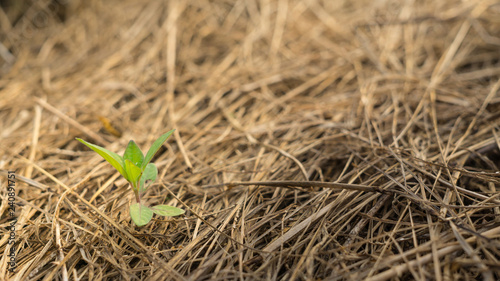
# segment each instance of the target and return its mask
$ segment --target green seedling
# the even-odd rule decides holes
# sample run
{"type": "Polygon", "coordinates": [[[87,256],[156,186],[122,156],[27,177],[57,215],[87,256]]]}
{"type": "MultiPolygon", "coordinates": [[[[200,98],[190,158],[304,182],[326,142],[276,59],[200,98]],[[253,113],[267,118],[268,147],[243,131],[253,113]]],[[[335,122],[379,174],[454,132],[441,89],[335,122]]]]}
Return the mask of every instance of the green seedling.
{"type": "Polygon", "coordinates": [[[177,216],[183,214],[184,210],[172,206],[164,205],[156,205],[151,208],[141,203],[141,196],[156,179],[158,174],[157,168],[155,164],[150,162],[159,149],[172,133],[176,130],[174,129],[159,137],[152,145],[145,156],[135,142],[132,139],[125,150],[123,157],[102,147],[89,143],[79,138],[76,139],[95,151],[114,167],[130,184],[135,195],[136,203],[130,204],[130,214],[133,221],[139,227],[147,224],[152,219],[153,213],[162,216],[177,216]]]}

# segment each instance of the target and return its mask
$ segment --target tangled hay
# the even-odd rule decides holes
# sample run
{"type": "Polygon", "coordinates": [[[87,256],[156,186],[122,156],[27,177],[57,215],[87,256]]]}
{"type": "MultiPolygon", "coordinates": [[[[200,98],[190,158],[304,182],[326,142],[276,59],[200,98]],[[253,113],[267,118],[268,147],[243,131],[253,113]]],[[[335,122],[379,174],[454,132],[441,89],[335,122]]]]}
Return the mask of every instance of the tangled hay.
{"type": "Polygon", "coordinates": [[[210,1],[34,1],[5,1],[1,13],[0,143],[2,251],[0,280],[478,280],[500,280],[500,201],[499,196],[500,96],[500,6],[497,1],[323,1],[316,0],[210,1]],[[130,138],[147,148],[156,137],[174,127],[177,132],[155,157],[160,179],[145,195],[148,204],[168,204],[186,209],[185,217],[157,218],[141,229],[132,224],[127,208],[134,197],[126,181],[101,158],[75,140],[77,136],[122,154],[130,138]],[[16,171],[15,273],[9,272],[9,238],[8,171],[16,171]]]}

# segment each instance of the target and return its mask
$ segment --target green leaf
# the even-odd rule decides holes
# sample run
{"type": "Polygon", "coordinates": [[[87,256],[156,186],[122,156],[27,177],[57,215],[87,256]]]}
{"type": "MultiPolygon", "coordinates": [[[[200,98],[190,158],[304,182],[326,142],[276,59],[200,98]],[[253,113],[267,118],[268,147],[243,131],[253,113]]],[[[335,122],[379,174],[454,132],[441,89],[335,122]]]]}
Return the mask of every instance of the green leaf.
{"type": "Polygon", "coordinates": [[[148,151],[145,157],[141,167],[142,168],[146,167],[146,166],[152,159],[156,153],[163,144],[168,138],[175,130],[176,129],[173,129],[168,132],[160,136],[152,145],[148,151]]]}
{"type": "Polygon", "coordinates": [[[164,216],[176,216],[184,214],[186,212],[182,209],[171,206],[165,205],[158,205],[151,208],[153,212],[159,215],[164,216]]]}
{"type": "Polygon", "coordinates": [[[121,174],[127,179],[127,174],[125,171],[123,158],[119,155],[104,148],[87,142],[79,138],[75,138],[79,141],[96,152],[101,156],[108,162],[121,174]]]}
{"type": "Polygon", "coordinates": [[[135,165],[139,167],[141,167],[144,157],[142,152],[135,142],[132,139],[128,144],[128,145],[124,153],[123,159],[125,160],[129,160],[135,165]]]}
{"type": "Polygon", "coordinates": [[[142,176],[140,180],[140,187],[139,192],[141,193],[145,191],[156,179],[158,174],[157,166],[153,163],[149,163],[144,170],[142,176]],[[147,181],[151,181],[148,185],[147,181]]]}
{"type": "Polygon", "coordinates": [[[130,206],[130,214],[133,221],[139,227],[147,224],[151,220],[153,215],[153,211],[149,208],[146,206],[139,203],[135,203],[131,205],[130,206]]]}
{"type": "Polygon", "coordinates": [[[129,159],[126,159],[125,162],[125,170],[127,174],[128,177],[127,180],[132,183],[133,186],[136,191],[137,189],[137,184],[142,173],[142,170],[131,162],[129,159]]]}

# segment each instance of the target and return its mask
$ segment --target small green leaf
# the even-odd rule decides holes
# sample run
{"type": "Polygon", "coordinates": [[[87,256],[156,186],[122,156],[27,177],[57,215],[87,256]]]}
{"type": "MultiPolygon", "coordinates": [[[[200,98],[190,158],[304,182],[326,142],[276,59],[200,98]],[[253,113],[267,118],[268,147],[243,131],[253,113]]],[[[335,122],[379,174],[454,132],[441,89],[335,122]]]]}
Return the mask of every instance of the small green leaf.
{"type": "Polygon", "coordinates": [[[168,132],[160,136],[152,145],[148,151],[146,155],[142,164],[141,168],[145,168],[147,164],[151,161],[154,156],[159,149],[168,138],[175,130],[176,129],[173,129],[168,132]]]}
{"type": "Polygon", "coordinates": [[[125,160],[129,160],[135,165],[139,167],[141,167],[144,157],[142,152],[135,142],[132,139],[128,144],[128,145],[124,153],[123,158],[125,160]]]}
{"type": "Polygon", "coordinates": [[[131,205],[130,206],[130,214],[133,221],[138,227],[145,225],[151,220],[153,215],[153,211],[149,208],[146,206],[139,203],[135,203],[131,205]]]}
{"type": "Polygon", "coordinates": [[[127,179],[127,174],[125,171],[123,158],[119,155],[104,148],[87,142],[79,138],[75,138],[79,141],[96,152],[101,156],[108,162],[121,174],[127,179]]]}
{"type": "Polygon", "coordinates": [[[127,178],[129,182],[131,182],[135,190],[137,190],[137,182],[138,182],[140,177],[141,177],[142,172],[140,168],[135,165],[128,159],[126,159],[125,162],[125,170],[127,174],[128,178],[127,178]]]}
{"type": "Polygon", "coordinates": [[[158,172],[156,165],[153,163],[149,163],[145,168],[143,172],[142,176],[140,180],[140,187],[139,192],[141,193],[145,191],[156,179],[158,172]],[[148,184],[147,180],[151,182],[148,184]]]}
{"type": "Polygon", "coordinates": [[[151,208],[153,212],[159,215],[164,216],[176,216],[184,214],[186,212],[182,209],[171,206],[165,205],[158,205],[151,208]]]}

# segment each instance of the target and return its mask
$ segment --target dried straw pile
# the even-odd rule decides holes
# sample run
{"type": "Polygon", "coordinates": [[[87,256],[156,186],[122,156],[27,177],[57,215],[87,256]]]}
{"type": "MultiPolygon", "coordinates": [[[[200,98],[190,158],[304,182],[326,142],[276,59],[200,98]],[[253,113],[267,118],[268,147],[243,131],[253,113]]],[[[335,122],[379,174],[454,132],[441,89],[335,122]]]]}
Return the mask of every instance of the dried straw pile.
{"type": "Polygon", "coordinates": [[[499,189],[500,99],[500,7],[497,1],[299,1],[295,0],[229,1],[39,1],[26,1],[22,7],[12,4],[1,12],[0,146],[2,251],[0,280],[159,280],[430,280],[498,280],[500,276],[500,208],[499,189]],[[131,138],[143,148],[172,127],[178,130],[154,160],[160,171],[159,180],[146,195],[148,204],[169,204],[186,209],[186,216],[173,218],[157,217],[142,229],[132,225],[127,208],[133,197],[127,182],[96,154],[74,140],[77,136],[121,154],[131,138]],[[8,273],[8,238],[7,170],[17,171],[16,273],[8,273]],[[272,185],[219,185],[227,182],[296,181],[272,185]],[[335,188],[316,182],[336,182],[335,188]],[[366,190],[351,190],[359,184],[366,190]]]}

